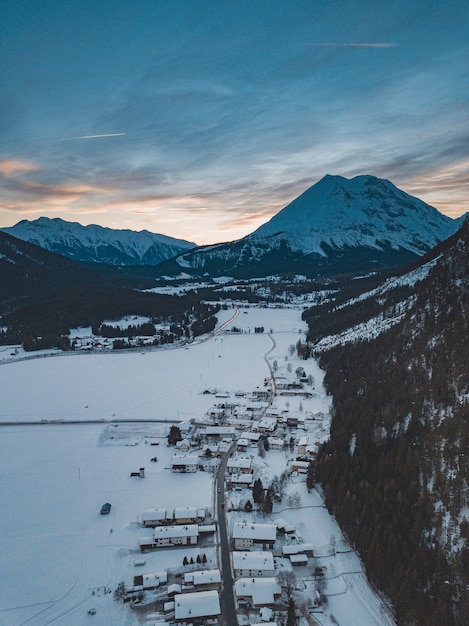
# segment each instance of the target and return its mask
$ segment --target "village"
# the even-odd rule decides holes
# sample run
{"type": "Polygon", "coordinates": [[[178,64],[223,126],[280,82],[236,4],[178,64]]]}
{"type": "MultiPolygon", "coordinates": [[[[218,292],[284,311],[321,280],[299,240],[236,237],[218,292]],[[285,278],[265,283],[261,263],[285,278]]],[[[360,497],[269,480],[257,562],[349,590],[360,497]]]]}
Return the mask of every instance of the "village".
{"type": "MultiPolygon", "coordinates": [[[[34,491],[28,487],[28,464],[21,464],[14,475],[4,463],[8,502],[15,504],[15,491],[22,490],[35,505],[41,542],[29,543],[26,519],[22,527],[7,528],[5,537],[19,533],[32,561],[25,577],[33,595],[27,605],[14,597],[6,584],[3,601],[13,626],[33,617],[37,625],[65,619],[70,624],[89,623],[156,626],[218,624],[283,626],[293,615],[298,626],[346,624],[392,625],[394,621],[384,602],[370,588],[360,562],[326,509],[320,487],[312,483],[310,469],[319,445],[329,437],[330,399],[324,391],[321,371],[314,360],[302,360],[295,345],[303,340],[298,311],[255,308],[240,310],[235,325],[244,329],[263,325],[269,330],[261,334],[231,330],[232,309],[218,322],[224,330],[206,341],[186,348],[125,355],[91,355],[42,360],[17,363],[29,376],[30,389],[61,377],[64,371],[82,381],[80,387],[65,387],[53,407],[35,408],[39,426],[28,426],[48,446],[29,446],[26,458],[46,469],[34,491]],[[43,567],[59,549],[66,567],[51,587],[43,567]],[[97,419],[86,426],[76,423],[92,416],[97,419]]],[[[5,456],[25,453],[21,427],[5,427],[5,456]]],[[[31,412],[26,398],[20,395],[11,410],[27,419],[31,412]]]]}
{"type": "MultiPolygon", "coordinates": [[[[233,593],[224,583],[227,575],[220,568],[220,558],[208,561],[204,548],[210,546],[218,551],[218,524],[215,499],[223,499],[219,511],[227,516],[231,569],[236,617],[239,624],[286,625],[288,612],[294,606],[295,620],[306,619],[305,624],[320,624],[313,617],[322,615],[326,597],[327,564],[320,557],[334,557],[337,551],[351,552],[342,540],[340,547],[333,538],[330,545],[317,546],[303,540],[295,523],[274,515],[275,510],[294,512],[301,507],[303,490],[312,491],[313,485],[308,475],[319,444],[327,436],[326,413],[316,410],[314,377],[299,364],[293,371],[291,359],[287,359],[281,367],[275,361],[271,379],[265,379],[263,388],[246,392],[203,391],[214,396],[214,403],[200,420],[169,425],[167,444],[170,450],[169,472],[181,474],[208,472],[215,477],[223,457],[227,457],[225,470],[214,497],[213,510],[191,506],[145,509],[141,516],[141,528],[152,530],[139,538],[139,546],[142,556],[134,565],[146,571],[121,584],[114,595],[151,621],[151,625],[170,624],[193,625],[230,623],[223,611],[223,594],[233,593]],[[174,548],[174,559],[182,559],[180,567],[155,572],[147,570],[145,554],[174,548]],[[200,546],[200,551],[196,558],[183,556],[185,546],[200,546]]],[[[158,444],[149,437],[150,446],[158,444]]],[[[294,353],[291,346],[289,355],[292,360],[294,353]]]]}

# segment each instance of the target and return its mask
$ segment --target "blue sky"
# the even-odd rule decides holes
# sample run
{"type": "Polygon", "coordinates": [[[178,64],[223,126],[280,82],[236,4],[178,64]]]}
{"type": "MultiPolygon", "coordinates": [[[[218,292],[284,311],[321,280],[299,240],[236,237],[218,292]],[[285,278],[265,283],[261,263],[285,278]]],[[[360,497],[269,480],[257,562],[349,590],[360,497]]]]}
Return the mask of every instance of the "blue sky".
{"type": "Polygon", "coordinates": [[[249,233],[327,173],[347,176],[370,173],[387,179],[454,218],[469,210],[469,3],[465,0],[418,0],[374,1],[234,0],[228,3],[205,0],[72,1],[4,0],[0,14],[0,227],[43,215],[116,228],[145,229],[205,244],[234,239],[249,233]]]}

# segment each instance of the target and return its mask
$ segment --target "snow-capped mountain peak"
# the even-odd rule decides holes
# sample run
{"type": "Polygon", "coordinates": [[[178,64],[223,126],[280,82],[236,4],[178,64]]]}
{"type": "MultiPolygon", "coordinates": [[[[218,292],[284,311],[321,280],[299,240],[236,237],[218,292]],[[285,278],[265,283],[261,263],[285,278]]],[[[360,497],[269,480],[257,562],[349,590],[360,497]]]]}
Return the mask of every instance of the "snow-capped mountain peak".
{"type": "Polygon", "coordinates": [[[117,230],[96,225],[84,226],[75,222],[70,222],[57,218],[41,217],[35,221],[22,220],[14,226],[2,230],[20,239],[30,242],[43,248],[66,256],[74,260],[125,265],[155,265],[182,252],[194,247],[193,243],[159,234],[155,234],[148,231],[117,230]]]}

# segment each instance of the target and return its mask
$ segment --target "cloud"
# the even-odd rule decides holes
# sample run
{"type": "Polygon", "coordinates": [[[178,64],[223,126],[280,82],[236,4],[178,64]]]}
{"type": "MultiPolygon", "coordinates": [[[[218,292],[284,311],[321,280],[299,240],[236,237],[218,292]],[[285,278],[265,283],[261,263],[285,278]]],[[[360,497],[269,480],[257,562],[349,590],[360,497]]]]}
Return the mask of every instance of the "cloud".
{"type": "Polygon", "coordinates": [[[309,43],[303,44],[310,47],[345,47],[368,48],[392,48],[400,46],[396,43],[381,43],[375,42],[361,43],[357,43],[351,42],[345,43],[326,42],[322,43],[309,43]]]}
{"type": "Polygon", "coordinates": [[[32,163],[15,159],[6,159],[1,161],[0,162],[0,176],[7,178],[18,176],[23,174],[41,170],[38,166],[32,163]]]}
{"type": "Polygon", "coordinates": [[[65,141],[88,139],[102,138],[113,137],[125,136],[127,134],[125,133],[110,133],[106,134],[101,134],[91,135],[81,136],[66,138],[65,141]]]}

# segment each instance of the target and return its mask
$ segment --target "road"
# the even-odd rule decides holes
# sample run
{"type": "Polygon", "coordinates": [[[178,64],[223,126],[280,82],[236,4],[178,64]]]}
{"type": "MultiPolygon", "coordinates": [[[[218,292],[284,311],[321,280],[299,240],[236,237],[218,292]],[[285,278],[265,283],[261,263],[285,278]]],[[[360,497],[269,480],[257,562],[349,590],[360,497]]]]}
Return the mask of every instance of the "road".
{"type": "Polygon", "coordinates": [[[220,544],[221,566],[222,589],[221,596],[221,612],[223,623],[229,626],[238,625],[234,595],[234,583],[232,575],[230,553],[231,555],[225,511],[225,493],[224,488],[225,474],[228,461],[231,455],[236,448],[236,441],[224,456],[220,464],[216,475],[215,482],[217,501],[217,514],[219,530],[220,544]]]}

